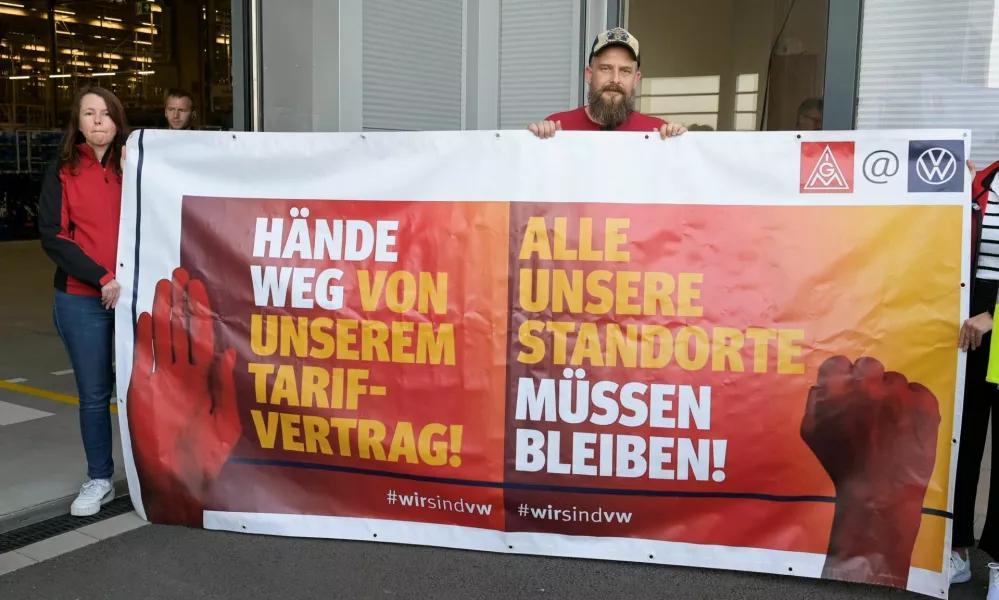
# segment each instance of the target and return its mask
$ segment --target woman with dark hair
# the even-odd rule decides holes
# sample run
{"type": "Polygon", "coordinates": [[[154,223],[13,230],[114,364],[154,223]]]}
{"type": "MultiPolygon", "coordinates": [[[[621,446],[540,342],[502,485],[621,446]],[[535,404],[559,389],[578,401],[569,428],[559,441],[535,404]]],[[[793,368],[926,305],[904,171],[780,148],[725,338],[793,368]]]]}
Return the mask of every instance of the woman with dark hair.
{"type": "Polygon", "coordinates": [[[81,432],[88,468],[88,479],[70,508],[73,516],[95,515],[102,506],[114,498],[110,402],[114,385],[112,359],[114,311],[121,290],[115,276],[122,187],[121,159],[128,129],[121,103],[108,89],[97,87],[85,87],[76,94],[58,158],[49,168],[44,177],[39,204],[39,227],[42,247],[57,267],[54,281],[55,293],[53,314],[55,327],[67,350],[77,383],[81,432]]]}

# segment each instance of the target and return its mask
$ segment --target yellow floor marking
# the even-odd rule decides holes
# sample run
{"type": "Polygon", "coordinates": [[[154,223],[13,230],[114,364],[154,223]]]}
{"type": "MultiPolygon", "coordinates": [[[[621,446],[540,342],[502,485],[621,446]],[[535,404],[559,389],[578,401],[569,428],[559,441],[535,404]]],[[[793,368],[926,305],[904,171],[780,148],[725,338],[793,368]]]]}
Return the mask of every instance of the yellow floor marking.
{"type": "MultiPolygon", "coordinates": [[[[0,389],[4,389],[67,404],[78,405],[79,401],[78,397],[24,385],[17,383],[11,383],[6,381],[0,380],[0,389]]],[[[110,410],[113,414],[117,414],[117,403],[111,403],[110,410]]]]}

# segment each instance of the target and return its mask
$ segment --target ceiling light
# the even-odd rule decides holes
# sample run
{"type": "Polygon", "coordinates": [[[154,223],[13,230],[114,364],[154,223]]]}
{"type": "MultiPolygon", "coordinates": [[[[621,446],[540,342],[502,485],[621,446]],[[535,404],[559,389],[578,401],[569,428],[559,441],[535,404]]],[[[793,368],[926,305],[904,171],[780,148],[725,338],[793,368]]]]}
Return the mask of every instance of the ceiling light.
{"type": "Polygon", "coordinates": [[[115,22],[107,19],[101,20],[95,19],[89,21],[89,24],[93,26],[106,28],[111,29],[117,29],[122,30],[126,28],[119,22],[115,22]]]}

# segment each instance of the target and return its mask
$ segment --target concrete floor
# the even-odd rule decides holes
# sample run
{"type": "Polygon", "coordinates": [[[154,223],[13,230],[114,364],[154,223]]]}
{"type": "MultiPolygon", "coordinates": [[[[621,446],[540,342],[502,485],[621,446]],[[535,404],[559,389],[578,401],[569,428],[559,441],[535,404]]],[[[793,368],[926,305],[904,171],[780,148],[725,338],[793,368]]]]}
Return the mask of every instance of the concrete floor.
{"type": "MultiPolygon", "coordinates": [[[[148,525],[0,577],[0,598],[16,600],[300,600],[320,598],[359,600],[471,600],[476,599],[611,600],[715,599],[734,600],[916,600],[926,597],[887,588],[780,576],[592,560],[545,558],[378,543],[286,538],[193,530],[185,528],[148,525]]],[[[982,555],[977,554],[974,581],[951,588],[951,600],[985,600],[987,583],[982,555]]]]}
{"type": "MultiPolygon", "coordinates": [[[[4,293],[0,295],[0,390],[0,498],[0,533],[67,512],[70,503],[86,480],[86,466],[80,436],[75,382],[68,357],[52,323],[52,276],[55,268],[36,242],[0,242],[0,281],[4,281],[4,293]],[[31,394],[7,389],[5,382],[30,388],[31,394]]],[[[114,417],[116,478],[121,491],[126,490],[117,419],[114,417]]]]}
{"type": "MultiPolygon", "coordinates": [[[[910,595],[886,589],[758,575],[601,562],[533,558],[393,545],[286,539],[150,526],[107,540],[81,533],[47,545],[70,544],[49,560],[24,562],[29,566],[0,577],[0,598],[173,598],[314,597],[339,588],[338,597],[430,597],[439,598],[513,597],[590,598],[619,597],[645,598],[710,596],[740,598],[896,598],[910,595]]],[[[51,323],[53,267],[36,242],[0,243],[0,281],[6,282],[0,298],[0,473],[0,533],[65,512],[87,475],[78,427],[75,384],[66,353],[51,323]],[[27,385],[28,390],[9,389],[27,385]]],[[[975,580],[951,590],[951,598],[983,598],[987,584],[984,554],[976,553],[975,580]]],[[[980,488],[976,526],[979,533],[983,524],[991,465],[987,448],[980,488]]],[[[113,419],[116,434],[115,459],[119,489],[125,490],[117,419],[113,419]]],[[[0,574],[12,570],[0,562],[0,574]]],[[[0,559],[18,559],[12,552],[0,559]]]]}

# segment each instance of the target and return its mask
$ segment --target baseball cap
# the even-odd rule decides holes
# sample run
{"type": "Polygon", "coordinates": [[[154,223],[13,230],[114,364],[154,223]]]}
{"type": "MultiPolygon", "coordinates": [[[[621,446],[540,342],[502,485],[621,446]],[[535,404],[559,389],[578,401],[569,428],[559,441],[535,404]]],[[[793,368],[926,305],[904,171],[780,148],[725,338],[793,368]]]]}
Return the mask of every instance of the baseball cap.
{"type": "Polygon", "coordinates": [[[639,43],[637,39],[622,27],[617,27],[598,34],[594,40],[588,60],[592,61],[593,57],[604,49],[610,46],[619,46],[626,47],[631,52],[635,59],[640,64],[640,58],[639,43]]]}

